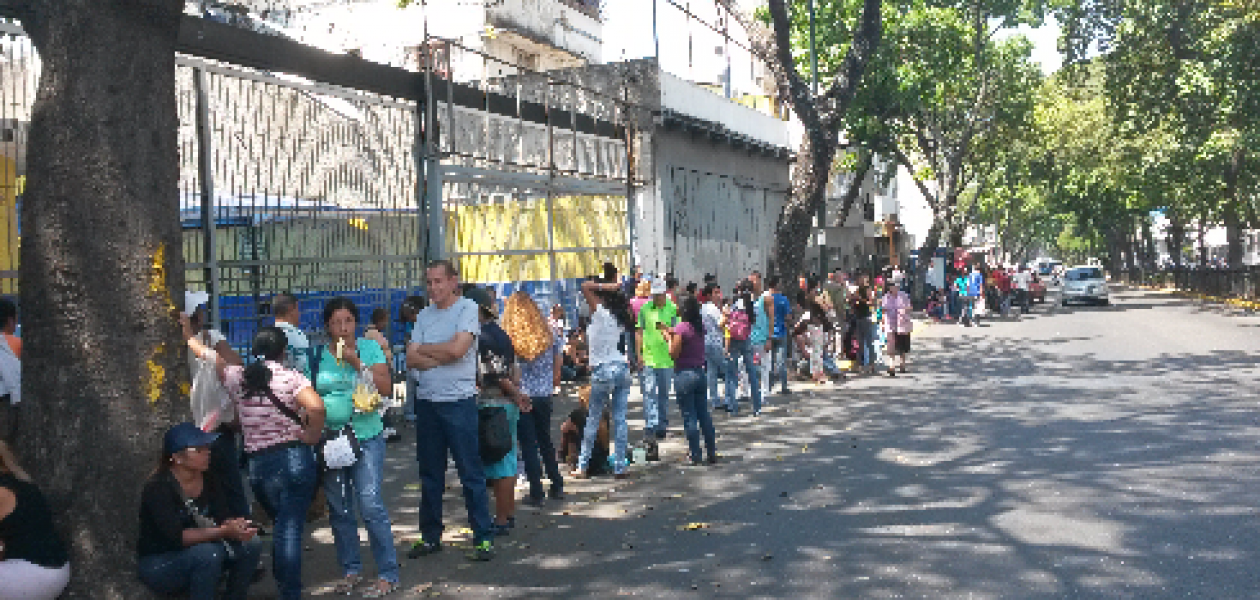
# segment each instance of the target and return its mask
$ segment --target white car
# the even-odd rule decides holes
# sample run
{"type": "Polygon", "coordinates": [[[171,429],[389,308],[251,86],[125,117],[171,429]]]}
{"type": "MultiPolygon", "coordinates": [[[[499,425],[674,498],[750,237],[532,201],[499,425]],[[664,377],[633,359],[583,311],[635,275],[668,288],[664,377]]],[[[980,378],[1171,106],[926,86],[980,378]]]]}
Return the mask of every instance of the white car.
{"type": "Polygon", "coordinates": [[[1101,267],[1093,266],[1078,266],[1067,270],[1064,274],[1061,295],[1061,304],[1066,307],[1069,302],[1089,302],[1104,305],[1110,304],[1109,293],[1109,287],[1101,267]]]}

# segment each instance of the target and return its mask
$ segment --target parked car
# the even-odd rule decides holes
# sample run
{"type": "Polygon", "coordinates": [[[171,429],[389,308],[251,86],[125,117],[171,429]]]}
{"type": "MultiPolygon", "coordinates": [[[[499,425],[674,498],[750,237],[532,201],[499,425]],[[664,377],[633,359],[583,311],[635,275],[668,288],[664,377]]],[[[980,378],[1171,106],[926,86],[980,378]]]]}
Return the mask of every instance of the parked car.
{"type": "Polygon", "coordinates": [[[1109,287],[1102,268],[1095,266],[1079,266],[1068,270],[1065,274],[1061,295],[1061,304],[1066,307],[1069,302],[1089,302],[1104,305],[1110,304],[1109,293],[1109,287]]]}
{"type": "Polygon", "coordinates": [[[1045,303],[1047,287],[1040,277],[1034,275],[1031,279],[1029,286],[1030,303],[1045,303]]]}

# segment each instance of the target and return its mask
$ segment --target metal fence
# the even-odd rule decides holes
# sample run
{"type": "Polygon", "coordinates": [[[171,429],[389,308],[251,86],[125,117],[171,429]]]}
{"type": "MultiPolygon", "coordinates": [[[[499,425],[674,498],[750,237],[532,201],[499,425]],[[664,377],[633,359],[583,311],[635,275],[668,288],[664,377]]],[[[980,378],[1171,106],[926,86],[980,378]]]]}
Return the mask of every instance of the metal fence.
{"type": "MultiPolygon", "coordinates": [[[[394,324],[403,298],[422,292],[424,263],[440,254],[457,259],[466,280],[497,287],[501,299],[518,287],[532,292],[544,306],[559,302],[576,318],[576,279],[596,272],[605,260],[628,268],[630,259],[628,191],[632,188],[624,124],[629,110],[613,96],[567,84],[553,74],[536,73],[505,64],[485,68],[496,60],[448,40],[426,39],[420,70],[425,82],[423,96],[400,98],[182,54],[177,57],[180,163],[180,205],[187,288],[211,293],[211,319],[237,348],[246,346],[259,325],[270,322],[270,297],[287,290],[302,299],[302,329],[318,333],[323,299],[349,295],[359,306],[363,320],[376,308],[387,308],[394,324]],[[479,93],[480,103],[466,101],[470,91],[479,93]]],[[[20,204],[26,128],[39,72],[38,57],[17,23],[0,23],[0,292],[16,293],[20,204]]]]}
{"type": "Polygon", "coordinates": [[[1260,267],[1251,267],[1244,269],[1192,269],[1188,268],[1149,270],[1142,269],[1118,271],[1117,278],[1120,282],[1129,285],[1143,285],[1163,289],[1169,289],[1224,298],[1236,298],[1250,300],[1260,299],[1260,267]]]}

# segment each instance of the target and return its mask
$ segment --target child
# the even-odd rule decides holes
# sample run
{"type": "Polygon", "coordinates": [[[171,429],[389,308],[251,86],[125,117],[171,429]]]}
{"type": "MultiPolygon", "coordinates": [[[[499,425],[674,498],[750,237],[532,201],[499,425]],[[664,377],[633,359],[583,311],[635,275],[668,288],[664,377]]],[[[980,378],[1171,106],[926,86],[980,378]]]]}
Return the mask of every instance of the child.
{"type": "MultiPolygon", "coordinates": [[[[561,445],[559,451],[559,460],[569,465],[571,469],[576,468],[582,444],[582,438],[589,412],[590,386],[582,386],[578,392],[580,406],[572,411],[561,427],[561,445]]],[[[599,475],[608,473],[610,450],[610,420],[606,411],[602,416],[588,470],[588,475],[599,475]]]]}

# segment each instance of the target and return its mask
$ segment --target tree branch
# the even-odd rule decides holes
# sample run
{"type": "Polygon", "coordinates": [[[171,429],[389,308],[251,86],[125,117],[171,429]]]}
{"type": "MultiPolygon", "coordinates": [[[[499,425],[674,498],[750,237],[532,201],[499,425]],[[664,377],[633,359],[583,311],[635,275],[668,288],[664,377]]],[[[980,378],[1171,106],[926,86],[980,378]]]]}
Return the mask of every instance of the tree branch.
{"type": "MultiPolygon", "coordinates": [[[[877,49],[882,37],[882,0],[865,0],[862,15],[843,63],[830,88],[824,95],[827,104],[837,108],[825,119],[837,122],[843,117],[844,108],[848,105],[856,93],[859,83],[866,68],[877,49]]],[[[777,2],[772,0],[771,5],[777,2]]]]}
{"type": "Polygon", "coordinates": [[[801,76],[793,58],[791,44],[791,23],[784,0],[769,0],[768,9],[771,16],[775,47],[775,54],[781,78],[780,85],[807,130],[822,128],[822,123],[809,87],[801,76]]]}

